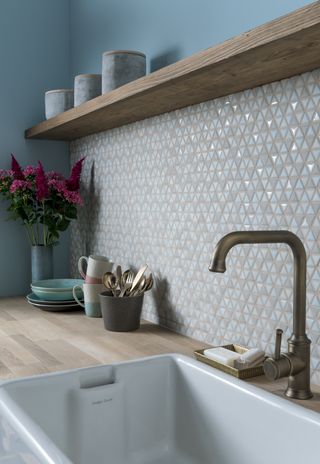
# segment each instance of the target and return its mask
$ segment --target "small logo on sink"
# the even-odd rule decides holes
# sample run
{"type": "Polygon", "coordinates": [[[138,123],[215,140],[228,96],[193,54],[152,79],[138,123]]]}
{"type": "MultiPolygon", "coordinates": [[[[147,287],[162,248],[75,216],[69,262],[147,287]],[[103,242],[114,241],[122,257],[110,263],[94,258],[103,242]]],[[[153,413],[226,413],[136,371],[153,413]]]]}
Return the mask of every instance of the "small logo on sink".
{"type": "Polygon", "coordinates": [[[107,403],[112,401],[112,398],[105,398],[103,399],[94,401],[93,400],[92,405],[96,406],[94,405],[99,405],[107,403]]]}

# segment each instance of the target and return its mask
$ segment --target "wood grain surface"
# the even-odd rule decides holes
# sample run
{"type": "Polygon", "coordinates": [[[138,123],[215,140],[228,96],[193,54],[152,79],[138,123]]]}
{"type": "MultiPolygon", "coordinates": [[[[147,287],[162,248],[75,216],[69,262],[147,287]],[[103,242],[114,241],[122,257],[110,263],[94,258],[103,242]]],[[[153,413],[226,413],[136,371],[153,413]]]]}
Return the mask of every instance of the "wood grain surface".
{"type": "Polygon", "coordinates": [[[103,95],[36,125],[25,132],[25,138],[31,138],[65,140],[71,140],[157,115],[177,109],[289,77],[320,67],[320,0],[291,13],[224,42],[216,46],[209,48],[103,95]]]}
{"type": "MultiPolygon", "coordinates": [[[[86,317],[82,311],[58,312],[45,312],[28,304],[23,297],[17,298],[0,298],[0,379],[5,380],[45,373],[128,360],[146,356],[168,353],[178,353],[193,357],[194,350],[209,347],[204,343],[181,335],[159,326],[143,321],[139,331],[124,333],[109,332],[104,329],[102,319],[90,318],[86,317]]],[[[269,391],[279,396],[283,396],[286,384],[286,379],[273,383],[267,381],[265,377],[261,376],[246,381],[269,391]]],[[[313,387],[314,399],[305,401],[288,400],[313,410],[320,412],[320,387],[313,387]]]]}

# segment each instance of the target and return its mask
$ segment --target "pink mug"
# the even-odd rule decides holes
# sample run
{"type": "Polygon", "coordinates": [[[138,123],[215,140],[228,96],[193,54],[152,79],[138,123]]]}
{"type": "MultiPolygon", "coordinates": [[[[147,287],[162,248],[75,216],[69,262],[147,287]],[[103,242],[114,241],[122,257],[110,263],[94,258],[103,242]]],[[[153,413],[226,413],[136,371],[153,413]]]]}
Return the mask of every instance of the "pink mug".
{"type": "Polygon", "coordinates": [[[89,257],[83,256],[79,258],[78,265],[78,269],[80,274],[85,281],[86,284],[101,284],[103,275],[107,272],[112,271],[113,263],[103,256],[95,255],[90,255],[89,257]],[[84,262],[86,262],[86,273],[84,270],[84,262]]]}

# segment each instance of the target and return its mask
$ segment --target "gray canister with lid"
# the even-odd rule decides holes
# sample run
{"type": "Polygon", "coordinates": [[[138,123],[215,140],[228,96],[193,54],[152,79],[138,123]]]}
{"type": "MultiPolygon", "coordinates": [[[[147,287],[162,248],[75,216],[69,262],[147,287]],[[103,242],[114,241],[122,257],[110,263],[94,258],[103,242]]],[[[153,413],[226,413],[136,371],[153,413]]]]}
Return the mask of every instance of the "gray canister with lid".
{"type": "Polygon", "coordinates": [[[80,74],[75,77],[74,84],[74,105],[75,107],[100,95],[101,95],[101,74],[80,74]]]}
{"type": "Polygon", "coordinates": [[[116,51],[108,51],[103,54],[102,67],[102,93],[106,93],[141,77],[145,76],[146,72],[146,57],[144,53],[133,51],[120,50],[116,51]]]}
{"type": "Polygon", "coordinates": [[[45,113],[46,119],[51,118],[67,110],[71,109],[74,105],[74,93],[73,89],[57,89],[55,90],[50,90],[45,93],[45,113]]]}

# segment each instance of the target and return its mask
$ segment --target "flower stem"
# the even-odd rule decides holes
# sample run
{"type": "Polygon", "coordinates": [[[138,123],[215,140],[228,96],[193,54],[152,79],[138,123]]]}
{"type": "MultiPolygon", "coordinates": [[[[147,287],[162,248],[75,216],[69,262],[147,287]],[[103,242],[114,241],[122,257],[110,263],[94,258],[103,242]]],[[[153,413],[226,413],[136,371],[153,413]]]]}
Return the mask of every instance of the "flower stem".
{"type": "Polygon", "coordinates": [[[26,223],[25,224],[25,225],[29,238],[30,241],[33,246],[37,244],[35,239],[34,232],[32,226],[26,223]]]}
{"type": "Polygon", "coordinates": [[[32,236],[33,241],[33,245],[37,245],[37,241],[35,235],[33,226],[31,224],[30,229],[32,236]]]}
{"type": "Polygon", "coordinates": [[[45,209],[44,200],[42,201],[43,209],[43,236],[44,246],[48,245],[47,244],[46,238],[46,234],[45,217],[45,209]]]}
{"type": "Polygon", "coordinates": [[[39,223],[37,219],[36,226],[36,231],[35,229],[37,243],[39,244],[39,223]]]}
{"type": "Polygon", "coordinates": [[[29,230],[28,228],[29,226],[26,222],[25,225],[25,229],[28,236],[28,238],[30,242],[31,245],[33,245],[33,243],[31,235],[29,230]]]}

